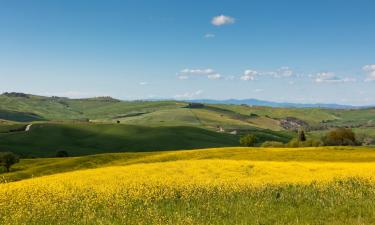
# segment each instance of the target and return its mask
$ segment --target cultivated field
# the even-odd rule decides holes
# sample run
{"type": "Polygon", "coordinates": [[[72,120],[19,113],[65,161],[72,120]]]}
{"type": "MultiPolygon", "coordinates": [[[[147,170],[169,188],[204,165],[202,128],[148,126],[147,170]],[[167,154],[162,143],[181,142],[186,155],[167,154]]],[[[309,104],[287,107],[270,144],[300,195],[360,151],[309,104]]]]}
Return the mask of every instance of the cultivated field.
{"type": "Polygon", "coordinates": [[[375,223],[375,210],[373,202],[375,201],[375,149],[362,147],[332,148],[320,148],[284,149],[240,148],[226,148],[168,152],[106,154],[62,159],[34,159],[22,160],[13,173],[8,174],[3,180],[21,180],[0,185],[0,223],[9,224],[160,224],[371,224],[375,223]],[[24,179],[33,176],[38,178],[24,179]]]}

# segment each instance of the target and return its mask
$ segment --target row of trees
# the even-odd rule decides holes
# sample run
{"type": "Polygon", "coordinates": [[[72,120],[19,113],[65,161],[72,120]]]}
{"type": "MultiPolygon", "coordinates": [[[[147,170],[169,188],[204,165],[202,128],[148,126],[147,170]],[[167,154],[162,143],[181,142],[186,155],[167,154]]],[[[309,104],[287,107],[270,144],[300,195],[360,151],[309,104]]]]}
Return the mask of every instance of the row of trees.
{"type": "MultiPolygon", "coordinates": [[[[338,128],[333,130],[332,130],[320,139],[322,140],[316,139],[307,139],[304,131],[300,130],[298,133],[298,137],[285,144],[281,142],[271,141],[267,141],[261,144],[262,147],[308,147],[331,146],[351,146],[362,145],[356,138],[356,134],[350,129],[344,128],[338,128]]],[[[240,138],[240,144],[244,146],[254,146],[258,143],[257,138],[254,134],[248,134],[240,138]]]]}

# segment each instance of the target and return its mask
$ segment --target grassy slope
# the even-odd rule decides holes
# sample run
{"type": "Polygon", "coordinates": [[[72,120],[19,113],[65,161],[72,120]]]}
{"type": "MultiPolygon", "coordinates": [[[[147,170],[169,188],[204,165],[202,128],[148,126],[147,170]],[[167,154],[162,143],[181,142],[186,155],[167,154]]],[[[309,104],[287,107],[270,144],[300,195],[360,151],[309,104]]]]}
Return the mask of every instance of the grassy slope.
{"type": "Polygon", "coordinates": [[[197,150],[157,152],[121,153],[100,154],[96,155],[78,157],[58,158],[22,159],[20,163],[15,165],[12,173],[6,174],[1,174],[8,180],[16,180],[44,175],[84,169],[105,167],[110,166],[121,166],[144,163],[151,163],[175,161],[186,160],[201,160],[214,159],[258,161],[275,162],[323,162],[327,163],[331,162],[350,163],[375,163],[375,149],[363,147],[330,147],[308,148],[283,148],[279,149],[265,148],[255,148],[231,147],[229,148],[207,149],[197,150]]]}
{"type": "Polygon", "coordinates": [[[19,97],[11,97],[0,95],[0,119],[2,115],[8,117],[6,119],[18,121],[47,120],[70,120],[87,118],[91,119],[110,120],[116,116],[122,115],[136,111],[148,112],[163,109],[180,107],[179,103],[172,101],[163,101],[151,102],[135,101],[133,102],[119,101],[111,99],[103,99],[99,98],[87,99],[50,98],[46,97],[29,95],[31,96],[29,98],[19,97]],[[39,117],[36,119],[31,116],[39,117]],[[6,116],[5,112],[9,113],[6,116]],[[25,114],[23,119],[22,114],[25,114]]]}
{"type": "MultiPolygon", "coordinates": [[[[63,98],[50,98],[38,96],[30,96],[29,98],[17,97],[11,97],[0,95],[0,118],[20,121],[43,120],[66,120],[87,118],[97,120],[114,120],[133,113],[151,113],[151,115],[145,116],[145,124],[150,120],[156,125],[167,118],[169,113],[166,111],[171,110],[171,114],[186,104],[174,101],[139,101],[127,102],[104,98],[82,99],[78,100],[63,98]],[[160,114],[152,114],[161,110],[160,114]]],[[[246,126],[254,126],[268,129],[277,130],[281,129],[276,119],[288,117],[295,117],[305,121],[313,126],[317,126],[323,121],[327,121],[325,125],[352,125],[356,126],[361,125],[374,125],[375,117],[374,109],[348,110],[336,110],[316,108],[305,108],[307,109],[289,108],[253,107],[238,105],[210,105],[203,109],[194,109],[195,116],[201,117],[199,123],[209,126],[219,125],[221,120],[225,125],[239,127],[246,126]],[[250,113],[258,114],[260,118],[249,118],[250,113]]],[[[143,124],[142,117],[139,117],[129,123],[143,124]]],[[[189,119],[186,121],[182,120],[186,125],[190,125],[191,121],[195,126],[196,122],[189,119]]],[[[123,121],[131,120],[128,118],[123,121]]]]}
{"type": "Polygon", "coordinates": [[[157,126],[191,126],[202,127],[201,123],[192,112],[192,110],[185,108],[177,108],[175,109],[168,109],[160,110],[145,114],[137,116],[133,116],[127,117],[120,119],[121,123],[138,125],[157,126]]]}
{"type": "MultiPolygon", "coordinates": [[[[255,106],[253,107],[237,105],[218,105],[215,107],[219,107],[225,109],[231,110],[244,115],[250,115],[252,112],[260,116],[267,116],[273,118],[277,118],[294,117],[305,121],[313,125],[317,124],[324,120],[333,120],[338,118],[332,113],[337,110],[328,111],[324,109],[316,108],[276,108],[255,106]]],[[[358,110],[357,113],[361,113],[358,110]]]]}
{"type": "Polygon", "coordinates": [[[72,155],[83,155],[114,152],[150,151],[161,150],[192,149],[197,148],[227,146],[234,146],[238,145],[238,137],[232,135],[219,133],[203,129],[191,127],[148,127],[118,124],[67,123],[41,123],[34,124],[29,132],[21,132],[5,134],[0,134],[0,151],[12,151],[22,156],[47,157],[54,156],[57,150],[66,150],[72,155]]]}

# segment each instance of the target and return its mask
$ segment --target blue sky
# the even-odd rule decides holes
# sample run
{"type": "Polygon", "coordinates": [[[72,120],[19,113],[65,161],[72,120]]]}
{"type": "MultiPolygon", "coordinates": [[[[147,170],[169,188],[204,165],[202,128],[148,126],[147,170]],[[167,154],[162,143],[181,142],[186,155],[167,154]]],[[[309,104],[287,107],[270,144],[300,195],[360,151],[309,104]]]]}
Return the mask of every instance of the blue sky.
{"type": "Polygon", "coordinates": [[[84,97],[108,95],[123,99],[172,98],[182,99],[203,98],[219,99],[238,98],[255,98],[267,100],[311,103],[315,102],[363,105],[375,104],[375,2],[370,0],[280,1],[273,0],[251,1],[204,1],[136,0],[132,1],[46,0],[20,1],[0,1],[0,91],[15,91],[46,95],[56,95],[72,97],[84,97]]]}

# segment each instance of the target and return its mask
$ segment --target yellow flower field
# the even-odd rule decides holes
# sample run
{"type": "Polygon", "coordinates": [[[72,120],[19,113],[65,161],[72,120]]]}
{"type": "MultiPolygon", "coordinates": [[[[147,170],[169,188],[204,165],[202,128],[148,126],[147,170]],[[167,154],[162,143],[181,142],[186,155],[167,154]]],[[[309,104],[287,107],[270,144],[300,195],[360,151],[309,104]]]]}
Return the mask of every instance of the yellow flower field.
{"type": "MultiPolygon", "coordinates": [[[[197,159],[150,163],[139,163],[130,165],[114,166],[63,173],[15,182],[0,184],[0,224],[127,224],[189,224],[216,224],[223,220],[219,218],[207,218],[207,216],[217,216],[217,210],[224,214],[227,209],[227,205],[231,205],[233,212],[240,213],[232,218],[241,218],[242,207],[246,206],[259,207],[264,207],[264,199],[258,199],[253,195],[267,195],[270,200],[274,193],[283,193],[293,199],[295,194],[301,198],[322,198],[321,201],[327,201],[325,194],[334,199],[330,202],[348,200],[364,188],[369,192],[369,200],[375,196],[375,189],[373,183],[375,176],[375,164],[371,162],[336,162],[266,161],[222,159],[197,159]],[[358,178],[359,182],[347,183],[342,187],[335,180],[349,181],[358,178]],[[287,185],[292,185],[297,189],[290,193],[287,185]],[[206,210],[207,215],[202,218],[198,215],[206,210]],[[360,189],[356,190],[350,185],[359,185],[360,189]],[[316,193],[311,197],[308,192],[316,193]],[[341,196],[336,196],[339,192],[341,196]]],[[[371,215],[375,215],[374,207],[372,208],[371,215]]]]}

